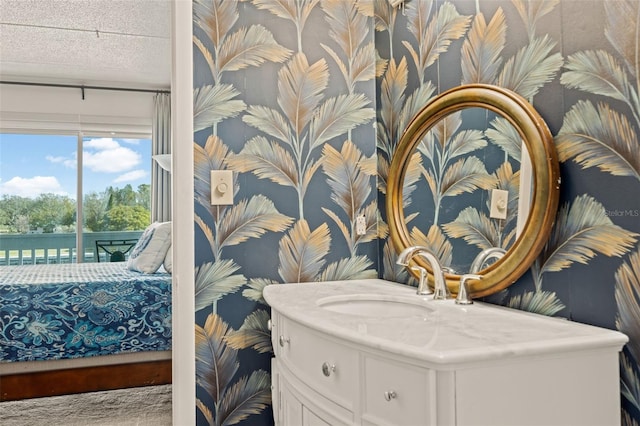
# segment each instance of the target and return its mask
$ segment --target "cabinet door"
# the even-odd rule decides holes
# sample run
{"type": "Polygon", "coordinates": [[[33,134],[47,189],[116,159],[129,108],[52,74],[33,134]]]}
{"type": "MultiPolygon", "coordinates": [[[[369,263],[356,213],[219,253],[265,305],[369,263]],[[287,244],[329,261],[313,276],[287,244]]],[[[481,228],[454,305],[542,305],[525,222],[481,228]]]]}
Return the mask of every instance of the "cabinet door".
{"type": "Polygon", "coordinates": [[[323,420],[318,416],[312,412],[306,407],[303,407],[303,421],[302,425],[305,426],[332,426],[323,420]]]}
{"type": "Polygon", "coordinates": [[[275,424],[278,425],[282,424],[281,415],[280,377],[278,367],[278,363],[275,357],[271,359],[271,377],[272,383],[271,387],[272,403],[272,407],[274,419],[275,424]]]}
{"type": "Polygon", "coordinates": [[[364,361],[365,376],[364,381],[363,423],[367,425],[379,425],[410,426],[419,425],[424,426],[435,425],[435,375],[433,371],[404,364],[395,363],[387,359],[365,356],[364,361]]]}
{"type": "Polygon", "coordinates": [[[283,386],[280,391],[281,423],[277,426],[298,426],[303,425],[303,406],[301,402],[294,393],[290,391],[288,387],[283,386]]]}

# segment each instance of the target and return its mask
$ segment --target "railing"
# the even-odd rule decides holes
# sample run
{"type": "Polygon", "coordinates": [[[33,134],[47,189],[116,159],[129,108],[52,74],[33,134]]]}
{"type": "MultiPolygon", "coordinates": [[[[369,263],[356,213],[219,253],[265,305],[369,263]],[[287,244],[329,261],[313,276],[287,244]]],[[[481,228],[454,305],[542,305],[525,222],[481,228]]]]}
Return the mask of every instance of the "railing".
{"type": "MultiPolygon", "coordinates": [[[[76,233],[42,233],[40,234],[0,234],[0,265],[46,264],[55,263],[75,263],[77,258],[76,233]]],[[[83,252],[82,262],[93,262],[97,261],[95,240],[113,240],[138,239],[144,231],[114,231],[112,232],[92,232],[83,234],[83,252]]]]}

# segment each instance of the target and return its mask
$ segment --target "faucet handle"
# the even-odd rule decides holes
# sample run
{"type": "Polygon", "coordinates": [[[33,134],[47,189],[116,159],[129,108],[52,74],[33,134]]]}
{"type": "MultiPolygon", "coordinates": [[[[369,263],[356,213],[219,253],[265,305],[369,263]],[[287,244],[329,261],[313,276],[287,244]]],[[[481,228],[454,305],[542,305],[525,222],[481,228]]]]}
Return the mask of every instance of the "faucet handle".
{"type": "Polygon", "coordinates": [[[417,272],[421,275],[420,276],[418,287],[416,293],[419,295],[427,295],[432,293],[427,283],[427,273],[425,268],[419,266],[415,266],[410,269],[417,272]]]}
{"type": "Polygon", "coordinates": [[[483,276],[476,274],[463,274],[460,279],[460,284],[458,294],[455,301],[456,304],[464,305],[468,305],[473,303],[468,291],[467,280],[472,279],[480,280],[483,276]]]}

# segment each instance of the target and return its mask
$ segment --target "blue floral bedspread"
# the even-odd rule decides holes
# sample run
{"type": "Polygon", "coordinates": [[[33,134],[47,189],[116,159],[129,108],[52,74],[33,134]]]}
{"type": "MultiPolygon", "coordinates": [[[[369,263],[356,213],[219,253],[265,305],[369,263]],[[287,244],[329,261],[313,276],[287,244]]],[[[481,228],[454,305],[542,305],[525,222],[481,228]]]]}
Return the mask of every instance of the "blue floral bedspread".
{"type": "Polygon", "coordinates": [[[165,273],[145,274],[128,270],[125,263],[85,263],[77,264],[7,266],[0,267],[0,362],[6,362],[63,359],[111,354],[171,349],[171,275],[165,273]]]}

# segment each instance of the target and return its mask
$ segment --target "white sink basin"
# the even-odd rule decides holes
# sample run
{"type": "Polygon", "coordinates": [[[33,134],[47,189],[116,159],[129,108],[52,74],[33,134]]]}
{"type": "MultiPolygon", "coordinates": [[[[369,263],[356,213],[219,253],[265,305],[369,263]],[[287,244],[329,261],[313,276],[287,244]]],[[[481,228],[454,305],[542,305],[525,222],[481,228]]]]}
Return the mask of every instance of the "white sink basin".
{"type": "Polygon", "coordinates": [[[342,296],[332,296],[323,298],[317,301],[318,306],[327,310],[339,313],[365,317],[380,318],[396,318],[419,317],[425,317],[434,312],[433,308],[426,305],[425,301],[417,297],[413,300],[407,298],[403,298],[381,295],[353,294],[342,296]]]}

